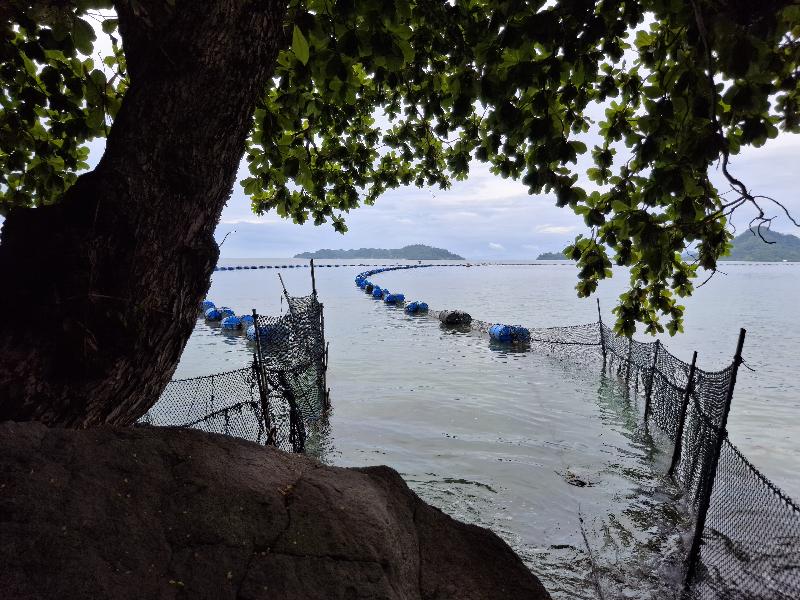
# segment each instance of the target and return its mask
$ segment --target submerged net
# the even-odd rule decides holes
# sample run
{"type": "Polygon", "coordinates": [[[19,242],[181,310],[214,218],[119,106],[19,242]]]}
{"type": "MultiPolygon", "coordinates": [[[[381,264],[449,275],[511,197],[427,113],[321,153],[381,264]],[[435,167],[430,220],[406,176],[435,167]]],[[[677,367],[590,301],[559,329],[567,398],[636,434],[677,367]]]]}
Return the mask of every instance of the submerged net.
{"type": "MultiPolygon", "coordinates": [[[[685,584],[682,594],[684,599],[777,600],[800,599],[800,507],[777,488],[727,439],[726,421],[741,356],[737,355],[732,364],[719,371],[705,371],[674,356],[658,342],[646,343],[617,335],[601,322],[586,325],[530,329],[530,348],[570,359],[603,361],[603,367],[616,372],[633,392],[644,396],[644,423],[654,425],[674,443],[670,473],[685,492],[687,503],[699,520],[686,566],[685,584]]],[[[487,334],[493,323],[473,320],[470,330],[487,334]]],[[[393,268],[384,268],[361,273],[356,281],[370,276],[393,268]]]]}
{"type": "Polygon", "coordinates": [[[322,418],[327,409],[328,399],[325,385],[326,359],[322,306],[313,295],[299,298],[288,297],[290,312],[282,317],[257,316],[255,320],[254,360],[252,366],[224,373],[169,382],[159,399],[138,424],[145,425],[189,427],[241,438],[295,452],[302,452],[305,448],[308,425],[322,418]]]}

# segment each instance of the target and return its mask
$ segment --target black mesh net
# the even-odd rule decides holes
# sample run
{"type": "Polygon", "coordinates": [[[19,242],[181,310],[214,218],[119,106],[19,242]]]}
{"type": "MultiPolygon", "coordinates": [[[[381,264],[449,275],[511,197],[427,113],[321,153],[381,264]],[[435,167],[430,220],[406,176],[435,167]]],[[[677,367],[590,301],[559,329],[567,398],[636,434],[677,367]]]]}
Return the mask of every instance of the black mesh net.
{"type": "Polygon", "coordinates": [[[253,366],[224,373],[170,382],[157,402],[138,423],[142,425],[190,427],[243,438],[294,452],[304,452],[308,426],[322,418],[328,406],[325,376],[327,363],[322,306],[313,295],[299,298],[288,297],[289,313],[280,317],[255,316],[253,366]]]}
{"type": "Polygon", "coordinates": [[[692,541],[698,548],[697,558],[688,563],[685,598],[739,600],[784,600],[800,598],[800,508],[754,467],[728,439],[724,426],[726,406],[730,403],[736,372],[735,363],[720,371],[710,372],[692,366],[674,356],[658,343],[643,343],[616,336],[603,325],[603,343],[610,367],[626,377],[629,385],[641,390],[644,395],[646,417],[676,444],[671,473],[685,491],[689,506],[700,514],[707,510],[700,538],[692,541]]]}
{"type": "MultiPolygon", "coordinates": [[[[623,378],[629,390],[644,396],[644,424],[653,424],[675,444],[670,472],[685,491],[688,506],[696,513],[699,533],[695,533],[686,567],[684,599],[800,600],[800,508],[761,473],[728,441],[725,427],[740,357],[738,352],[733,364],[718,372],[705,371],[674,356],[658,342],[646,343],[618,336],[602,322],[585,325],[530,329],[530,348],[578,360],[602,360],[603,367],[623,378]]],[[[470,330],[488,334],[492,323],[472,319],[470,330]]],[[[395,268],[383,268],[361,273],[358,278],[363,278],[395,268]]],[[[438,317],[437,311],[430,310],[430,315],[438,317]]]]}
{"type": "Polygon", "coordinates": [[[770,482],[726,438],[722,445],[713,486],[692,593],[693,598],[744,600],[795,600],[800,597],[800,507],[783,494],[770,482]]]}
{"type": "Polygon", "coordinates": [[[266,443],[266,432],[263,422],[260,397],[254,369],[249,367],[233,371],[195,378],[170,381],[159,400],[138,422],[142,425],[173,426],[190,427],[206,431],[248,439],[260,443],[266,443]]]}

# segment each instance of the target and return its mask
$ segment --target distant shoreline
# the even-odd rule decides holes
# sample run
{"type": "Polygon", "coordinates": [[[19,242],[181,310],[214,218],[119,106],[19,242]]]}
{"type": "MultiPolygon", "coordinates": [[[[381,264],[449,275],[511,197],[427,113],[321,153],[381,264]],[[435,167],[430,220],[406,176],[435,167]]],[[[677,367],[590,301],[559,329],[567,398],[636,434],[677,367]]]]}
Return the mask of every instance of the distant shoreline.
{"type": "Polygon", "coordinates": [[[297,253],[293,258],[302,259],[360,259],[383,260],[466,260],[465,258],[442,248],[437,248],[421,244],[416,244],[397,249],[365,248],[345,250],[322,249],[312,252],[297,253]]]}

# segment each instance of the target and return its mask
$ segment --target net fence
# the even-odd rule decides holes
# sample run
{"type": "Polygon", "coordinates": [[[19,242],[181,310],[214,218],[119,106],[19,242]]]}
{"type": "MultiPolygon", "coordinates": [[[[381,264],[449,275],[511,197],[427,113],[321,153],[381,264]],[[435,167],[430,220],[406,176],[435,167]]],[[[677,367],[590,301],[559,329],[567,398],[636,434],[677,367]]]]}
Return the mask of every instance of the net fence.
{"type": "Polygon", "coordinates": [[[684,599],[719,600],[784,600],[800,598],[800,507],[773,485],[727,438],[726,422],[740,357],[721,371],[706,371],[675,357],[658,342],[645,343],[618,336],[602,324],[603,343],[610,368],[626,378],[626,383],[645,395],[645,423],[654,423],[674,444],[671,474],[684,490],[687,503],[699,520],[686,566],[685,586],[682,592],[684,599]]]}
{"type": "Polygon", "coordinates": [[[251,366],[223,373],[169,382],[156,404],[138,421],[140,425],[188,427],[233,436],[295,452],[304,452],[309,426],[323,418],[328,406],[328,394],[326,388],[327,355],[324,337],[323,308],[315,296],[291,297],[287,295],[289,313],[279,317],[255,315],[252,336],[254,358],[251,366]]]}
{"type": "Polygon", "coordinates": [[[700,549],[700,557],[691,590],[691,597],[700,599],[765,600],[787,600],[800,598],[800,508],[760,473],[727,438],[722,445],[700,549]]]}
{"type": "MultiPolygon", "coordinates": [[[[683,600],[800,600],[800,507],[766,478],[728,439],[726,424],[741,355],[744,331],[733,363],[720,371],[707,371],[696,367],[696,355],[690,364],[673,355],[658,342],[644,342],[617,335],[599,320],[595,323],[574,326],[528,329],[531,349],[567,358],[602,361],[603,368],[616,373],[631,391],[644,396],[644,425],[653,425],[674,444],[670,473],[685,492],[686,503],[696,516],[696,527],[687,560],[683,590],[677,591],[683,600]]],[[[488,334],[493,323],[473,320],[469,329],[488,334]]],[[[398,268],[391,267],[367,271],[356,277],[370,285],[369,276],[398,268]]],[[[440,312],[430,311],[437,319],[440,312]]]]}

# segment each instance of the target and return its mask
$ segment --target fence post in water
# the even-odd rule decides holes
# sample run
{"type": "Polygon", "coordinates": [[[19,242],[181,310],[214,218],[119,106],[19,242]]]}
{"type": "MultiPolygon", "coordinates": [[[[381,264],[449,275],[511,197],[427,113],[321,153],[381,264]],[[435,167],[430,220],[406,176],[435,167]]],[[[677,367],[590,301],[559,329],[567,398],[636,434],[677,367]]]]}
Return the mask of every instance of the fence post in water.
{"type": "Polygon", "coordinates": [[[317,294],[315,280],[314,260],[310,259],[311,278],[312,282],[312,294],[316,300],[317,294]]]}
{"type": "Polygon", "coordinates": [[[688,598],[695,575],[700,556],[700,549],[702,542],[702,536],[713,490],[717,467],[723,442],[727,436],[727,421],[739,366],[742,361],[742,352],[746,331],[742,327],[739,337],[721,420],[711,461],[702,477],[700,485],[703,485],[703,493],[700,499],[693,541],[687,561],[687,570],[684,582],[684,597],[688,598]]]}
{"type": "Polygon", "coordinates": [[[329,355],[329,343],[325,341],[325,348],[324,357],[322,391],[323,395],[324,407],[325,412],[330,410],[330,391],[327,385],[327,375],[329,355]]]}
{"type": "Polygon", "coordinates": [[[686,416],[691,395],[694,390],[694,378],[696,369],[697,351],[694,351],[689,371],[687,384],[682,405],[680,410],[678,424],[675,436],[675,445],[672,459],[668,474],[671,478],[673,476],[681,457],[682,445],[682,440],[685,424],[686,416]]]}
{"type": "Polygon", "coordinates": [[[632,344],[632,337],[628,337],[628,350],[626,362],[627,362],[625,380],[626,386],[629,385],[629,381],[631,368],[632,344]]]}
{"type": "Polygon", "coordinates": [[[649,374],[645,392],[644,424],[647,428],[650,413],[651,405],[652,390],[654,381],[654,376],[656,368],[659,349],[660,349],[660,340],[656,340],[654,347],[654,353],[653,360],[649,374]]]}
{"type": "Polygon", "coordinates": [[[275,440],[270,434],[271,426],[269,411],[268,392],[262,360],[258,320],[258,316],[256,310],[252,309],[255,333],[255,343],[256,349],[254,353],[254,368],[256,383],[258,388],[262,414],[263,425],[266,437],[265,442],[267,445],[274,444],[275,440]]]}
{"type": "Polygon", "coordinates": [[[597,297],[597,304],[598,318],[600,339],[600,343],[603,359],[603,370],[605,371],[607,360],[604,331],[599,299],[597,297]]]}

